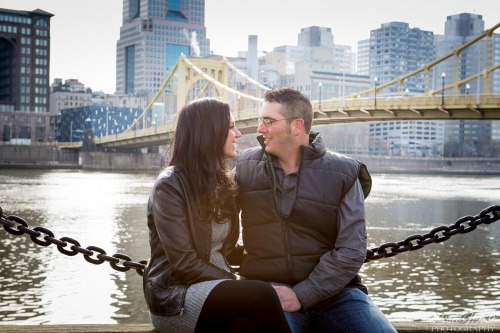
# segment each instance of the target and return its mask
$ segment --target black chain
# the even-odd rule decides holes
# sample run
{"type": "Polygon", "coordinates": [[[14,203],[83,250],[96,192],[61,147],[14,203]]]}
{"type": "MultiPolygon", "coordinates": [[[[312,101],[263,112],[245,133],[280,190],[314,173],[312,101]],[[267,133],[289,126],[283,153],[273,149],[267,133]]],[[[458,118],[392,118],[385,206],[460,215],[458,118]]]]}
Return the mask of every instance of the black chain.
{"type": "Polygon", "coordinates": [[[403,240],[396,243],[386,243],[374,248],[368,249],[366,255],[365,262],[371,261],[394,256],[402,252],[418,250],[429,244],[442,242],[448,240],[453,236],[460,233],[463,234],[470,232],[476,229],[479,224],[490,224],[500,219],[500,206],[496,205],[485,208],[477,216],[467,216],[460,218],[453,224],[449,226],[440,226],[433,229],[428,233],[421,235],[418,234],[410,236],[403,240]]]}
{"type": "Polygon", "coordinates": [[[89,246],[83,249],[79,242],[69,237],[63,237],[57,240],[52,231],[42,227],[35,227],[30,229],[27,222],[23,219],[14,215],[5,216],[0,206],[0,222],[8,233],[19,236],[25,234],[29,235],[32,241],[37,244],[43,246],[48,246],[52,244],[56,245],[59,251],[64,254],[69,256],[73,256],[79,253],[83,254],[85,260],[96,265],[106,262],[110,263],[111,267],[116,270],[121,272],[125,272],[131,269],[135,269],[138,274],[142,276],[148,260],[142,260],[138,262],[134,262],[129,256],[119,253],[109,256],[102,248],[94,246],[89,246]]]}
{"type": "MultiPolygon", "coordinates": [[[[33,242],[41,246],[56,245],[59,251],[64,254],[69,256],[73,256],[79,253],[83,254],[85,260],[93,264],[101,264],[106,261],[109,262],[112,268],[118,271],[124,272],[134,268],[139,275],[142,275],[148,260],[142,260],[138,262],[134,262],[129,256],[118,253],[109,257],[103,249],[95,246],[89,246],[83,249],[79,242],[69,237],[63,237],[57,240],[51,231],[42,227],[36,227],[30,229],[27,222],[23,219],[14,215],[5,216],[0,206],[0,222],[6,231],[14,235],[18,235],[28,234],[33,242]],[[68,244],[72,244],[67,250],[68,244]]],[[[488,207],[483,210],[476,216],[466,216],[459,219],[453,224],[449,226],[440,226],[423,235],[412,235],[403,240],[396,243],[390,242],[367,250],[365,262],[391,257],[403,252],[418,250],[429,244],[442,242],[459,233],[463,234],[473,231],[481,224],[490,224],[500,219],[500,206],[496,205],[488,207]]]]}

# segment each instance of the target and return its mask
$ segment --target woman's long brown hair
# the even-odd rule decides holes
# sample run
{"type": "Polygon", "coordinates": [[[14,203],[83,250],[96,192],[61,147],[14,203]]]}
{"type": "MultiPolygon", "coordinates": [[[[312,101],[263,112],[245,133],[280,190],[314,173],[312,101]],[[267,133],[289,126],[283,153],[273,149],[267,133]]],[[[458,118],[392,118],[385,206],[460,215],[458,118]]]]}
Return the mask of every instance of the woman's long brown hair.
{"type": "Polygon", "coordinates": [[[226,157],[224,153],[224,146],[230,126],[230,106],[226,103],[214,98],[203,98],[191,102],[183,107],[178,115],[174,137],[172,158],[169,165],[174,166],[186,174],[199,209],[207,216],[208,212],[213,213],[220,218],[225,205],[235,193],[235,184],[230,174],[226,161],[226,157]]]}

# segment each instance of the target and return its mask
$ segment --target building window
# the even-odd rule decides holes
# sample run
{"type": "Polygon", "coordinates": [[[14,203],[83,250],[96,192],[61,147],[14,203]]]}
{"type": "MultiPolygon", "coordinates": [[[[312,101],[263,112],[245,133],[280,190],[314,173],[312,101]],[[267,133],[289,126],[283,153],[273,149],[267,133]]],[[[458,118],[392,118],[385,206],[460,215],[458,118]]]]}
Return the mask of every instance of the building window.
{"type": "Polygon", "coordinates": [[[134,45],[127,47],[125,50],[125,55],[126,59],[125,60],[126,64],[125,77],[125,93],[134,93],[135,70],[135,45],[134,45]]]}

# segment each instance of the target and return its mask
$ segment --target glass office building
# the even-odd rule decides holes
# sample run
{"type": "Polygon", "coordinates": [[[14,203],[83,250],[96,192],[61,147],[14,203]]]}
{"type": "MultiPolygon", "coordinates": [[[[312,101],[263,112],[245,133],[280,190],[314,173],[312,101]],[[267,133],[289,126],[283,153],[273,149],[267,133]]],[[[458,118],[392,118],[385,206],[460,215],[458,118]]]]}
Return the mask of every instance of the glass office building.
{"type": "Polygon", "coordinates": [[[198,57],[208,56],[210,47],[209,41],[206,37],[205,20],[205,0],[123,0],[123,18],[120,30],[120,38],[117,43],[116,86],[116,93],[142,95],[156,93],[177,61],[180,54],[192,57],[198,57]]]}
{"type": "MultiPolygon", "coordinates": [[[[105,105],[91,105],[83,107],[71,108],[61,110],[61,131],[57,141],[66,142],[82,141],[86,130],[90,131],[94,137],[100,137],[122,133],[134,123],[142,113],[143,109],[139,108],[120,107],[105,105]]],[[[151,114],[143,120],[148,124],[142,122],[138,124],[137,129],[142,129],[146,125],[150,125],[152,118],[151,114]]]]}

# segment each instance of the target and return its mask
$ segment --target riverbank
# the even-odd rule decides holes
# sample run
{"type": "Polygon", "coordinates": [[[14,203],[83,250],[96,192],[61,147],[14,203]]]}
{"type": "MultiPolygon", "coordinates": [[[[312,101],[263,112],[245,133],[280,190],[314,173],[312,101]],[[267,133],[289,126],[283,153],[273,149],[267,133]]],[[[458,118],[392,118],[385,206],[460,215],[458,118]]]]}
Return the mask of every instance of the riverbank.
{"type": "MultiPolygon", "coordinates": [[[[156,171],[161,168],[164,154],[148,152],[144,150],[109,152],[87,152],[60,148],[53,145],[34,145],[30,146],[14,145],[0,145],[0,169],[78,169],[102,171],[156,171]]],[[[500,158],[453,158],[382,156],[352,154],[351,156],[365,163],[371,173],[414,174],[442,174],[465,175],[500,175],[500,158]]]]}
{"type": "Polygon", "coordinates": [[[366,155],[351,155],[355,158],[366,164],[370,172],[374,173],[411,174],[443,174],[466,175],[500,175],[500,158],[467,158],[425,157],[380,156],[366,155]]]}
{"type": "Polygon", "coordinates": [[[76,164],[61,164],[57,163],[51,164],[29,163],[0,163],[0,169],[41,169],[39,170],[52,169],[56,170],[61,169],[82,169],[82,165],[76,164]]]}

